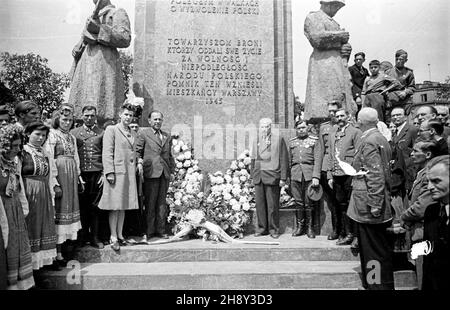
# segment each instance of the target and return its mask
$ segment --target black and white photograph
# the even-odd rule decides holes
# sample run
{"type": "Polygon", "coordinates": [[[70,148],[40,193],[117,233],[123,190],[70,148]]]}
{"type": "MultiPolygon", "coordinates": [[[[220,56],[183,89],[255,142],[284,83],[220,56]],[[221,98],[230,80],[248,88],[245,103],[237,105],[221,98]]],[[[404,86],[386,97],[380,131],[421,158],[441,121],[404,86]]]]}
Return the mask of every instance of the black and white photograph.
{"type": "Polygon", "coordinates": [[[201,307],[247,305],[280,307],[284,298],[300,307],[302,292],[365,291],[428,291],[450,290],[449,174],[450,166],[450,0],[0,0],[0,291],[19,290],[32,292],[114,290],[172,292],[164,300],[164,305],[201,307]]]}

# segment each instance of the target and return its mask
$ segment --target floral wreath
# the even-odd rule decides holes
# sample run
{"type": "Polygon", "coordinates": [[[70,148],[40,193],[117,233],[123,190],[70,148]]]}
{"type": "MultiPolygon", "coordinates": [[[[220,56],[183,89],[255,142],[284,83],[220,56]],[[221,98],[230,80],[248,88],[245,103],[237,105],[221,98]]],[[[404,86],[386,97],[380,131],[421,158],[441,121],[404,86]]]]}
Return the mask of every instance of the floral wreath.
{"type": "Polygon", "coordinates": [[[11,146],[12,138],[16,135],[20,135],[22,136],[24,132],[23,127],[20,126],[15,124],[10,124],[5,127],[0,129],[0,150],[2,151],[9,150],[11,146]]]}
{"type": "MultiPolygon", "coordinates": [[[[219,171],[213,174],[209,174],[207,180],[203,180],[203,175],[194,156],[193,147],[181,140],[177,134],[172,136],[172,148],[176,165],[175,172],[169,187],[167,201],[170,211],[168,222],[173,224],[173,233],[179,233],[196,221],[191,217],[200,218],[204,217],[204,221],[209,221],[217,225],[232,236],[242,238],[246,227],[251,221],[250,211],[254,209],[254,189],[250,176],[250,154],[247,150],[236,160],[232,162],[225,174],[219,171]],[[205,187],[209,187],[208,191],[203,191],[205,187]]],[[[210,237],[208,230],[197,226],[193,233],[206,239],[210,237]]]]}

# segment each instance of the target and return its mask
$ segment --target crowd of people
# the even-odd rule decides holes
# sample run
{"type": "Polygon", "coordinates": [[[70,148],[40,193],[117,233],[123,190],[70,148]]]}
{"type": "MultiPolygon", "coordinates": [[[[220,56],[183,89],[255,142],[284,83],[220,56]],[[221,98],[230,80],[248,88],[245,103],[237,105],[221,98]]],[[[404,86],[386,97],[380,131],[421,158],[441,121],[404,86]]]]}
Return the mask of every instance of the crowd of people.
{"type": "Polygon", "coordinates": [[[279,237],[279,206],[280,188],[287,183],[295,202],[296,227],[291,235],[295,237],[305,234],[310,238],[315,238],[315,213],[319,204],[317,196],[323,192],[331,213],[332,231],[328,236],[328,240],[336,240],[336,245],[350,245],[351,249],[359,252],[363,274],[363,287],[371,289],[394,289],[394,253],[410,253],[413,244],[431,240],[435,252],[425,258],[421,256],[414,261],[418,279],[418,287],[426,289],[448,288],[450,267],[448,224],[437,229],[437,217],[448,222],[448,159],[450,138],[449,108],[445,106],[422,105],[414,113],[412,97],[415,90],[415,81],[413,71],[405,66],[408,56],[406,51],[400,50],[395,53],[395,66],[385,61],[372,60],[369,65],[370,71],[363,67],[366,55],[362,52],[355,54],[355,65],[349,67],[351,77],[353,98],[359,108],[356,115],[351,115],[339,101],[328,102],[329,121],[318,125],[312,120],[296,119],[296,136],[286,144],[278,132],[272,133],[267,129],[271,119],[260,122],[261,136],[253,147],[256,161],[252,168],[258,218],[257,236],[270,234],[274,239],[279,237]],[[372,267],[367,264],[374,261],[380,262],[382,270],[380,283],[368,283],[366,277],[372,267]],[[441,168],[441,177],[447,180],[438,191],[433,179],[436,165],[441,168]],[[427,210],[430,212],[428,234],[426,234],[427,210]]]}
{"type": "Polygon", "coordinates": [[[162,130],[163,114],[153,110],[149,116],[150,128],[139,129],[136,117],[136,107],[125,102],[120,110],[118,123],[107,122],[102,129],[97,123],[97,109],[93,106],[85,106],[82,111],[82,125],[75,128],[74,108],[65,103],[53,113],[50,121],[41,119],[39,107],[32,101],[21,101],[15,108],[16,123],[8,113],[1,113],[0,144],[0,229],[0,289],[29,289],[36,286],[34,277],[43,269],[62,270],[77,248],[88,244],[101,249],[108,244],[117,252],[121,246],[130,245],[129,236],[142,236],[143,242],[152,237],[169,238],[166,229],[167,209],[165,199],[171,174],[174,168],[174,161],[171,154],[171,136],[162,130]]]}
{"type": "MultiPolygon", "coordinates": [[[[426,289],[449,288],[449,266],[448,198],[449,146],[449,108],[444,106],[420,106],[409,121],[414,80],[412,71],[404,66],[408,54],[401,50],[396,52],[396,66],[392,67],[375,60],[370,62],[371,77],[363,66],[365,56],[363,52],[355,55],[355,65],[349,68],[352,76],[354,101],[360,106],[355,119],[338,101],[328,102],[329,121],[318,126],[309,120],[298,119],[295,125],[296,135],[286,143],[279,131],[275,130],[270,119],[261,119],[258,136],[251,148],[252,159],[251,172],[255,190],[257,220],[255,236],[269,235],[274,238],[279,238],[279,218],[280,188],[288,185],[295,202],[295,228],[291,236],[296,237],[306,234],[308,238],[315,238],[315,217],[322,191],[331,211],[332,231],[327,238],[339,245],[350,245],[360,256],[364,287],[370,289],[393,289],[393,251],[410,252],[412,246],[423,241],[431,242],[433,253],[415,259],[420,288],[426,289]],[[367,280],[375,260],[381,265],[380,281],[372,282],[367,280]]],[[[15,121],[6,109],[0,109],[0,253],[0,289],[29,289],[35,285],[33,274],[44,268],[63,269],[77,247],[89,244],[100,249],[109,244],[114,251],[137,241],[128,237],[137,235],[144,244],[151,237],[168,238],[166,195],[175,166],[171,150],[171,135],[162,130],[163,114],[153,110],[148,116],[149,128],[139,128],[136,107],[126,100],[120,109],[118,121],[98,126],[96,106],[83,106],[81,120],[75,120],[73,106],[62,104],[51,116],[41,115],[39,107],[32,101],[22,101],[15,106],[15,121]]]]}
{"type": "Polygon", "coordinates": [[[359,252],[362,272],[362,286],[367,289],[394,289],[394,253],[410,253],[414,244],[427,240],[433,249],[431,254],[413,259],[417,273],[418,287],[425,289],[444,289],[449,287],[450,269],[448,218],[449,188],[449,137],[442,133],[447,116],[438,120],[435,106],[423,106],[418,110],[420,129],[408,123],[405,109],[401,107],[392,108],[391,117],[395,126],[389,134],[382,134],[378,111],[369,107],[364,107],[359,111],[357,122],[336,102],[331,102],[328,106],[331,121],[321,125],[318,135],[307,128],[314,128],[308,121],[300,120],[296,122],[296,136],[286,144],[278,131],[272,132],[269,119],[260,122],[260,136],[254,146],[252,174],[254,184],[258,222],[255,236],[268,235],[279,238],[279,206],[280,188],[289,183],[296,210],[296,227],[291,236],[297,237],[305,234],[310,238],[314,238],[315,216],[322,192],[331,212],[332,230],[327,240],[336,240],[336,245],[349,245],[353,251],[359,252]],[[380,264],[380,281],[368,281],[375,262],[380,264]]]}

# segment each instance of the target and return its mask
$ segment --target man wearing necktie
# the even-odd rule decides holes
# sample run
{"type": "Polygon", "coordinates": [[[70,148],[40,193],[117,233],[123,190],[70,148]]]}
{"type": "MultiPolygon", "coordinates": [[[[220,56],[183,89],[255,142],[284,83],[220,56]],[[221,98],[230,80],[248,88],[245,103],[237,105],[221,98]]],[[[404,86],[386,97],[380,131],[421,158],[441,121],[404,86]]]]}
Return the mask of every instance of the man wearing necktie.
{"type": "Polygon", "coordinates": [[[253,143],[251,151],[252,160],[251,169],[251,173],[255,190],[255,197],[257,217],[257,224],[255,236],[260,236],[270,234],[272,238],[279,238],[279,212],[280,190],[286,183],[289,172],[289,161],[288,150],[285,141],[278,128],[272,128],[272,120],[268,118],[262,118],[259,124],[259,136],[253,143]]]}
{"type": "Polygon", "coordinates": [[[396,135],[393,134],[392,141],[392,145],[399,151],[399,155],[404,161],[405,168],[404,175],[404,181],[402,185],[402,188],[399,192],[403,199],[410,190],[414,181],[416,173],[416,168],[410,156],[414,145],[418,135],[418,128],[408,123],[406,113],[404,108],[400,107],[395,107],[391,112],[391,118],[392,122],[396,127],[396,135]]]}
{"type": "Polygon", "coordinates": [[[146,225],[146,237],[149,238],[156,236],[164,238],[168,238],[166,231],[167,210],[166,197],[170,179],[170,176],[174,169],[175,165],[171,150],[171,139],[169,134],[161,130],[163,119],[163,114],[158,111],[152,111],[149,115],[149,120],[150,128],[143,128],[138,136],[137,142],[138,164],[138,171],[140,176],[144,178],[144,184],[143,188],[144,196],[144,214],[146,225]]]}
{"type": "Polygon", "coordinates": [[[424,239],[430,242],[433,250],[428,255],[424,256],[423,271],[423,279],[422,290],[439,290],[448,291],[450,288],[450,253],[449,206],[449,181],[450,155],[445,155],[431,159],[427,166],[428,189],[431,193],[432,198],[439,203],[428,206],[425,212],[424,219],[424,239]]]}

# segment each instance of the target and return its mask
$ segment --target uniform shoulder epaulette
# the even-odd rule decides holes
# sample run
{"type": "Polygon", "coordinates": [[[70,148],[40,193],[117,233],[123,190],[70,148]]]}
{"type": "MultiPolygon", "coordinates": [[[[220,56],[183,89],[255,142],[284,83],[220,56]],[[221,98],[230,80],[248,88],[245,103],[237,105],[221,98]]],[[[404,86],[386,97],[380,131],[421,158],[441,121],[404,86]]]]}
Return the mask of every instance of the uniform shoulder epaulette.
{"type": "Polygon", "coordinates": [[[297,137],[294,137],[289,139],[290,142],[293,141],[297,140],[297,137]]]}
{"type": "Polygon", "coordinates": [[[314,135],[309,135],[308,138],[316,140],[318,140],[318,137],[314,135]]]}

